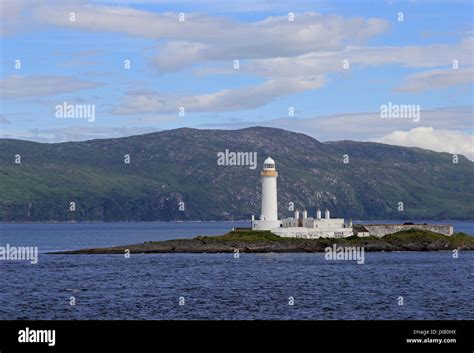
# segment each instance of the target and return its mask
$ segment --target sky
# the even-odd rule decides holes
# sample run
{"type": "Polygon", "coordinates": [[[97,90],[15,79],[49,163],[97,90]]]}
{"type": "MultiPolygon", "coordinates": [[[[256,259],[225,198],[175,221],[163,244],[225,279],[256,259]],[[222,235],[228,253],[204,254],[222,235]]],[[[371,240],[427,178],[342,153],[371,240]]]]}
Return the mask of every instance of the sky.
{"type": "Polygon", "coordinates": [[[270,126],[305,133],[321,141],[348,140],[373,141],[465,155],[474,160],[474,116],[473,112],[474,42],[472,1],[261,1],[172,1],[0,0],[1,71],[0,137],[22,139],[50,143],[126,136],[181,127],[234,129],[252,126],[270,126]],[[59,106],[74,109],[69,119],[58,114],[59,106]],[[80,109],[86,107],[91,115],[83,117],[80,109]],[[391,113],[386,117],[380,112],[388,106],[391,113]]]}

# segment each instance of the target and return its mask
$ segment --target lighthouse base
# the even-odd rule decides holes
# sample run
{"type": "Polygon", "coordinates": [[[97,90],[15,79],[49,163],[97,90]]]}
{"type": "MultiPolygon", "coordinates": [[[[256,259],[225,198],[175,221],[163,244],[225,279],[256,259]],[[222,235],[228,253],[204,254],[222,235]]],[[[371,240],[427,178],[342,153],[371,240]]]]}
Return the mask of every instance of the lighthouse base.
{"type": "Polygon", "coordinates": [[[281,221],[279,220],[273,220],[275,221],[267,220],[256,220],[252,222],[252,229],[255,230],[270,230],[281,227],[281,221]]]}

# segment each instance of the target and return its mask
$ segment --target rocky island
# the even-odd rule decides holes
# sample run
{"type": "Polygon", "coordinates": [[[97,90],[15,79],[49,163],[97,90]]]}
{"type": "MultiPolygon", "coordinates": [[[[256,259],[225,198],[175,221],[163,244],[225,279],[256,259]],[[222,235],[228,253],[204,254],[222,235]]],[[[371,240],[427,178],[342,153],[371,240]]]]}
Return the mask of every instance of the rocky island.
{"type": "Polygon", "coordinates": [[[307,239],[295,238],[282,238],[268,231],[235,230],[220,236],[200,236],[190,239],[181,239],[161,241],[151,241],[140,244],[101,248],[96,248],[58,252],[54,254],[101,254],[148,253],[232,253],[238,251],[248,253],[301,253],[324,252],[326,248],[335,245],[345,247],[364,247],[365,251],[418,251],[461,250],[474,250],[474,237],[461,232],[450,236],[422,230],[410,229],[381,237],[359,237],[307,239]]]}

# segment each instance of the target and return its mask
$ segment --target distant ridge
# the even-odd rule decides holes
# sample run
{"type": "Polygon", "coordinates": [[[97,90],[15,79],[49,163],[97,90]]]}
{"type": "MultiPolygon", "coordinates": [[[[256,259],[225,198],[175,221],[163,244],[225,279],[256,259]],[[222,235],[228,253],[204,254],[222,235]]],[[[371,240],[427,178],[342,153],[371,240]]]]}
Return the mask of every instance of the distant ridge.
{"type": "Polygon", "coordinates": [[[459,164],[454,164],[450,154],[419,149],[374,143],[347,141],[322,143],[306,135],[275,128],[254,127],[237,130],[207,130],[183,128],[120,138],[49,144],[10,139],[0,139],[0,221],[87,221],[226,220],[249,219],[251,214],[258,215],[260,208],[260,193],[259,170],[264,159],[269,156],[275,159],[280,176],[278,180],[280,217],[289,216],[288,203],[293,201],[296,209],[307,207],[310,214],[314,213],[314,207],[329,208],[333,216],[357,219],[458,219],[474,219],[474,163],[463,156],[459,156],[459,164]],[[258,152],[258,168],[253,170],[246,166],[217,166],[217,153],[227,150],[237,152],[258,152]],[[76,202],[76,209],[73,213],[69,209],[70,202],[76,202]],[[124,154],[130,154],[130,164],[124,163],[124,154]],[[21,164],[14,164],[17,153],[21,156],[21,164]],[[403,202],[403,212],[398,211],[398,202],[403,202]],[[184,201],[184,210],[180,210],[178,204],[184,201]],[[345,154],[348,158],[348,164],[343,163],[345,154]]]}

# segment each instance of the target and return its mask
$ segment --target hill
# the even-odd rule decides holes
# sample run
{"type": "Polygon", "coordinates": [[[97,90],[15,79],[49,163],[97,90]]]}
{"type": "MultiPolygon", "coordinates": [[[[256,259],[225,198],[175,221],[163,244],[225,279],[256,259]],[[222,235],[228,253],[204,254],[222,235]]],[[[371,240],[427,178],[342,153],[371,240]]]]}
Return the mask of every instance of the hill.
{"type": "Polygon", "coordinates": [[[221,220],[249,219],[251,214],[259,215],[260,209],[260,171],[263,160],[269,155],[277,162],[280,216],[289,216],[288,203],[293,201],[296,209],[307,207],[310,214],[314,213],[316,207],[329,208],[334,216],[356,219],[474,219],[474,163],[460,155],[458,164],[453,164],[450,154],[419,149],[373,143],[346,141],[322,143],[306,135],[273,128],[254,127],[238,130],[205,130],[184,128],[122,138],[48,144],[9,139],[0,139],[0,221],[89,221],[221,220]],[[247,166],[225,166],[217,164],[217,153],[227,150],[237,152],[258,152],[258,167],[252,170],[247,166]],[[70,202],[76,202],[76,211],[69,211],[70,202]],[[21,164],[14,164],[16,154],[21,155],[21,164]],[[130,164],[124,163],[124,154],[130,154],[130,164]],[[404,212],[397,211],[398,202],[403,202],[404,212]],[[344,155],[348,155],[350,163],[343,163],[344,155]],[[184,210],[180,210],[179,204],[184,201],[184,210]]]}

